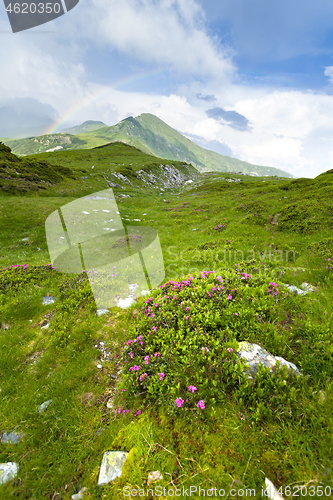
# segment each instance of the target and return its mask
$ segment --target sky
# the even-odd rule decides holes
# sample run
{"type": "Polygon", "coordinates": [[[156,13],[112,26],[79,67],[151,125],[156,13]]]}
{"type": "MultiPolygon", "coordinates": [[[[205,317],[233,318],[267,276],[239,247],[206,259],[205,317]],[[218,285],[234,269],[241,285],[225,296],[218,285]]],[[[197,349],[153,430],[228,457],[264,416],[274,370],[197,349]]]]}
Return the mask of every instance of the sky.
{"type": "Polygon", "coordinates": [[[4,4],[0,3],[0,131],[22,129],[41,126],[44,133],[56,132],[87,120],[100,120],[110,126],[129,116],[152,113],[201,146],[254,164],[279,168],[297,177],[315,177],[333,167],[333,2],[327,0],[220,0],[80,0],[79,4],[64,15],[40,26],[12,34],[4,4]]]}

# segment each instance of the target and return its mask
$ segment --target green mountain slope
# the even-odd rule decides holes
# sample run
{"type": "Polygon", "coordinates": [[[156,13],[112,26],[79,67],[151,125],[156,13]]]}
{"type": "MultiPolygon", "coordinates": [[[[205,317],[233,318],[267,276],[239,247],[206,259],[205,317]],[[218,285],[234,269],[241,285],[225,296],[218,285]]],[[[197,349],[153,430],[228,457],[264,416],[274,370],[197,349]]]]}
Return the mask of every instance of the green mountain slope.
{"type": "Polygon", "coordinates": [[[0,193],[17,194],[46,190],[50,193],[54,187],[56,193],[81,193],[91,189],[100,190],[102,186],[115,188],[117,193],[121,193],[125,189],[143,190],[151,194],[171,190],[175,187],[179,188],[187,181],[191,180],[193,182],[202,176],[192,165],[188,165],[183,162],[171,162],[144,153],[136,148],[120,142],[115,142],[91,149],[79,150],[56,151],[38,154],[23,158],[18,157],[11,152],[10,148],[0,142],[0,193]]]}
{"type": "Polygon", "coordinates": [[[78,134],[83,133],[94,131],[107,126],[106,124],[100,121],[97,121],[89,120],[84,122],[80,125],[75,126],[70,128],[66,128],[61,130],[62,133],[74,134],[78,134]]]}
{"type": "Polygon", "coordinates": [[[215,152],[202,148],[185,137],[177,131],[152,114],[145,113],[135,118],[129,117],[112,126],[106,126],[87,132],[74,135],[64,133],[41,136],[18,140],[12,140],[4,139],[3,142],[11,148],[15,154],[22,155],[67,149],[89,149],[113,142],[123,142],[139,149],[145,153],[169,160],[191,163],[198,171],[203,172],[215,171],[220,172],[241,172],[245,174],[264,176],[294,177],[292,175],[282,170],[271,167],[253,165],[247,162],[219,154],[215,152]]]}

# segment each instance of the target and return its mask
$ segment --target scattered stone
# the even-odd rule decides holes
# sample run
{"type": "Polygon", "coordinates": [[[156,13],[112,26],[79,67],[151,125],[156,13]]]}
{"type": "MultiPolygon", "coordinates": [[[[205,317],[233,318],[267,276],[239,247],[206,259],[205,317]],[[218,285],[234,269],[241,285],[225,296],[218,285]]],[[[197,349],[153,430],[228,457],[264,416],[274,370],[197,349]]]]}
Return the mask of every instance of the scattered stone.
{"type": "Polygon", "coordinates": [[[72,500],[81,500],[83,498],[83,494],[86,490],[86,487],[83,487],[77,494],[73,494],[71,497],[72,500]]]}
{"type": "Polygon", "coordinates": [[[265,478],[266,492],[267,490],[268,498],[270,498],[272,500],[284,500],[284,497],[281,496],[278,492],[278,491],[271,481],[269,479],[265,478]]]}
{"type": "Polygon", "coordinates": [[[7,330],[9,329],[9,325],[2,321],[0,323],[0,328],[4,328],[2,329],[7,330]]]}
{"type": "Polygon", "coordinates": [[[0,484],[4,484],[15,478],[17,475],[19,467],[17,463],[13,462],[9,462],[5,463],[1,463],[0,466],[0,484]]]}
{"type": "Polygon", "coordinates": [[[1,442],[4,443],[16,444],[17,443],[21,440],[20,439],[24,437],[24,434],[22,433],[17,433],[14,431],[11,432],[5,431],[2,436],[2,438],[1,442]]]}
{"type": "Polygon", "coordinates": [[[258,364],[262,364],[265,368],[269,368],[272,373],[276,373],[276,362],[280,360],[280,367],[287,366],[288,371],[292,371],[297,375],[303,375],[300,371],[296,366],[296,365],[288,361],[281,357],[271,355],[269,352],[257,344],[252,344],[244,341],[239,343],[239,349],[236,355],[240,358],[244,359],[249,366],[244,370],[244,375],[248,375],[248,379],[254,380],[257,373],[258,364]]]}
{"type": "Polygon", "coordinates": [[[56,300],[56,297],[49,296],[45,296],[44,295],[42,304],[45,305],[53,304],[56,300]]]}
{"type": "Polygon", "coordinates": [[[198,229],[200,228],[196,228],[192,229],[192,231],[200,230],[198,229]]]}
{"type": "Polygon", "coordinates": [[[41,327],[41,329],[44,329],[49,328],[49,324],[47,322],[47,324],[41,327]]]}
{"type": "Polygon", "coordinates": [[[148,474],[147,485],[148,486],[149,486],[151,482],[156,481],[162,480],[163,478],[163,477],[160,471],[153,471],[148,474]]]}
{"type": "Polygon", "coordinates": [[[112,409],[113,407],[113,402],[110,398],[110,400],[108,400],[107,404],[107,408],[112,409]]]}
{"type": "Polygon", "coordinates": [[[125,461],[128,455],[128,452],[118,451],[109,451],[104,453],[103,459],[98,480],[98,485],[106,484],[113,480],[122,475],[122,468],[125,461]]]}
{"type": "Polygon", "coordinates": [[[30,239],[27,237],[22,239],[20,240],[22,241],[27,241],[30,239]]]}
{"type": "Polygon", "coordinates": [[[295,286],[290,285],[286,285],[286,286],[290,291],[295,292],[295,293],[300,295],[304,295],[308,293],[307,291],[304,291],[295,286]]]}
{"type": "Polygon", "coordinates": [[[54,400],[51,399],[41,404],[38,408],[38,412],[41,413],[42,413],[47,406],[54,400]]]}
{"type": "Polygon", "coordinates": [[[107,309],[98,309],[97,312],[97,316],[99,317],[104,314],[108,313],[110,311],[107,309]]]}
{"type": "Polygon", "coordinates": [[[101,364],[97,364],[97,368],[100,369],[104,368],[103,367],[101,364]]]}
{"type": "Polygon", "coordinates": [[[306,282],[303,282],[300,286],[302,289],[303,290],[307,292],[317,292],[318,290],[315,286],[310,284],[306,282]]]}
{"type": "Polygon", "coordinates": [[[326,399],[326,395],[325,391],[321,390],[319,392],[319,401],[320,403],[324,403],[324,402],[326,399]]]}

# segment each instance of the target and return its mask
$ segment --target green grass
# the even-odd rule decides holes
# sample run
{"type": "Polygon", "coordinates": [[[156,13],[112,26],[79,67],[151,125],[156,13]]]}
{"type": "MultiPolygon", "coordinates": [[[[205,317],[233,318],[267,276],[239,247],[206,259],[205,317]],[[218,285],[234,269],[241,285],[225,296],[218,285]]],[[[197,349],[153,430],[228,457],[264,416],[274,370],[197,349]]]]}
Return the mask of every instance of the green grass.
{"type": "MultiPolygon", "coordinates": [[[[278,487],[306,485],[333,489],[332,438],[332,389],[333,371],[332,354],[333,280],[330,267],[333,257],[332,218],[332,173],[326,173],[313,180],[240,177],[241,183],[227,183],[228,174],[208,174],[195,178],[191,167],[171,162],[196,182],[183,188],[166,190],[161,197],[156,189],[145,187],[135,173],[144,168],[157,174],[159,164],[171,164],[126,146],[117,144],[93,150],[65,151],[35,155],[31,160],[44,160],[51,166],[60,165],[72,174],[53,179],[46,189],[32,189],[40,182],[33,180],[24,194],[13,187],[0,191],[0,318],[1,432],[15,430],[26,435],[20,444],[0,444],[0,462],[19,462],[19,477],[0,487],[0,499],[68,499],[86,485],[86,499],[123,499],[123,488],[145,489],[149,471],[160,470],[164,479],[157,484],[167,489],[185,487],[255,489],[259,499],[266,476],[278,487]],[[108,188],[105,177],[111,179],[111,172],[123,172],[133,183],[119,182],[124,189],[114,188],[117,199],[122,192],[131,196],[117,202],[124,223],[155,227],[161,243],[166,275],[161,287],[125,310],[113,306],[108,314],[97,318],[95,301],[86,274],[66,275],[51,268],[45,233],[45,218],[58,208],[75,199],[108,188]],[[281,369],[276,376],[261,370],[253,388],[242,378],[242,366],[225,350],[243,340],[259,343],[274,355],[281,356],[299,366],[304,377],[291,378],[281,369]],[[96,485],[104,451],[121,450],[130,452],[121,477],[101,488],[96,485]],[[151,380],[140,382],[128,372],[125,362],[130,360],[126,343],[142,333],[144,344],[133,349],[133,363],[143,364],[151,380]],[[299,286],[304,280],[318,287],[318,292],[299,297],[285,291],[283,283],[299,286]],[[93,347],[103,340],[112,357],[98,369],[100,351],[93,347]],[[187,279],[193,275],[193,286],[172,291],[170,281],[187,279]],[[225,290],[214,295],[211,288],[219,274],[224,281],[225,290]],[[154,320],[145,316],[151,296],[157,304],[154,320]],[[42,306],[42,297],[48,294],[58,297],[54,305],[42,306]],[[279,294],[275,297],[267,293],[270,280],[278,284],[279,294]],[[189,403],[177,409],[175,398],[189,396],[189,403]],[[40,415],[38,405],[50,399],[54,402],[40,415]],[[162,382],[152,376],[154,372],[166,373],[162,382]],[[198,388],[193,398],[187,387],[190,383],[198,388]],[[197,409],[197,398],[205,401],[205,410],[197,409]],[[147,354],[155,361],[146,367],[143,360],[147,354]],[[252,278],[242,282],[240,272],[247,272],[252,278]],[[210,348],[207,358],[201,351],[204,345],[210,348]],[[216,271],[201,279],[202,271],[216,271]],[[107,400],[113,399],[113,409],[107,408],[107,400]],[[118,413],[119,408],[130,410],[129,414],[118,413]],[[89,179],[81,180],[85,170],[89,179]],[[42,329],[47,320],[50,328],[42,329]]],[[[303,498],[318,498],[308,492],[303,498]]],[[[242,498],[231,494],[224,498],[242,498]]],[[[167,493],[159,498],[172,498],[167,493]]]]}

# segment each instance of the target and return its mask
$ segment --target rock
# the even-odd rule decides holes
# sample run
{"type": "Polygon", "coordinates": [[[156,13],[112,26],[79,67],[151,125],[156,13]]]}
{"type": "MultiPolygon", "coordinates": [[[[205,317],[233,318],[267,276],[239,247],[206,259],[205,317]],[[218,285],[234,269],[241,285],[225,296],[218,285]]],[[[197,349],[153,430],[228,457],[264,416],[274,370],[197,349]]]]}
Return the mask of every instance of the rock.
{"type": "Polygon", "coordinates": [[[295,292],[296,292],[296,294],[304,295],[309,292],[305,291],[304,291],[295,286],[291,285],[285,285],[290,291],[295,292]]]}
{"type": "Polygon", "coordinates": [[[4,328],[2,329],[7,330],[9,329],[9,325],[2,321],[0,323],[0,328],[4,328]]]}
{"type": "Polygon", "coordinates": [[[153,471],[148,474],[147,485],[148,486],[149,486],[151,482],[156,481],[162,480],[163,478],[163,477],[160,471],[153,471]]]}
{"type": "Polygon", "coordinates": [[[47,406],[54,400],[51,399],[43,403],[39,406],[38,411],[40,413],[42,413],[47,406]]]}
{"type": "Polygon", "coordinates": [[[13,462],[9,462],[5,463],[1,463],[0,466],[0,484],[4,484],[15,478],[17,474],[19,467],[17,463],[13,462]]]}
{"type": "Polygon", "coordinates": [[[86,490],[86,487],[83,487],[77,494],[73,494],[71,497],[72,500],[81,500],[83,498],[83,494],[86,490]]]}
{"type": "Polygon", "coordinates": [[[125,461],[128,455],[128,452],[118,451],[109,451],[104,453],[103,459],[98,480],[98,485],[106,484],[121,476],[122,472],[122,468],[125,461]]]}
{"type": "Polygon", "coordinates": [[[99,317],[104,314],[108,313],[110,311],[107,309],[98,309],[97,312],[97,316],[99,317]]]}
{"type": "Polygon", "coordinates": [[[316,292],[319,290],[316,287],[306,282],[303,282],[300,286],[302,290],[303,290],[307,292],[316,292]]]}
{"type": "Polygon", "coordinates": [[[278,491],[271,481],[269,479],[265,478],[266,491],[268,495],[266,496],[272,500],[284,500],[284,497],[281,496],[278,492],[278,491]]]}
{"type": "Polygon", "coordinates": [[[53,304],[56,301],[56,297],[49,296],[45,296],[44,298],[43,296],[43,300],[42,304],[45,305],[53,304]]]}
{"type": "Polygon", "coordinates": [[[14,444],[18,443],[23,436],[24,438],[24,434],[22,433],[17,433],[14,431],[11,432],[5,431],[2,436],[1,442],[3,443],[7,443],[14,444]]]}
{"type": "Polygon", "coordinates": [[[325,391],[321,390],[319,392],[319,401],[320,403],[324,403],[324,402],[326,399],[326,395],[325,391]]]}
{"type": "Polygon", "coordinates": [[[269,352],[257,344],[253,344],[246,342],[239,342],[239,348],[236,354],[238,357],[244,359],[250,366],[244,370],[244,375],[248,375],[248,379],[254,380],[257,372],[258,365],[261,363],[265,368],[269,368],[271,373],[275,373],[276,369],[276,362],[280,360],[280,367],[287,366],[288,371],[291,371],[298,375],[302,375],[299,369],[292,363],[288,361],[281,357],[271,355],[269,352]]]}

